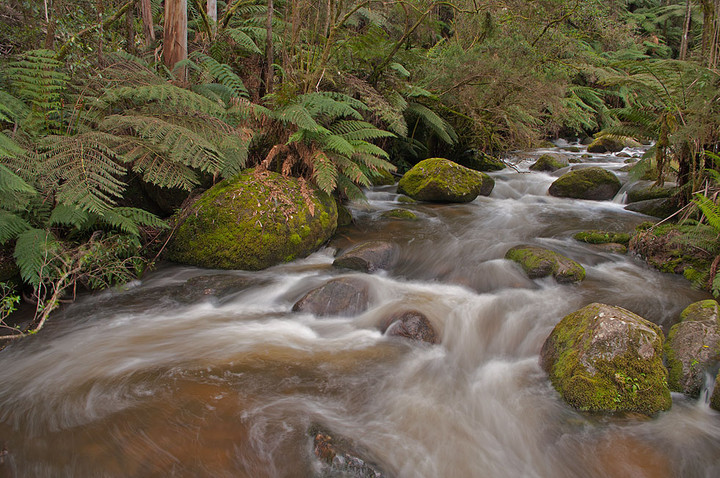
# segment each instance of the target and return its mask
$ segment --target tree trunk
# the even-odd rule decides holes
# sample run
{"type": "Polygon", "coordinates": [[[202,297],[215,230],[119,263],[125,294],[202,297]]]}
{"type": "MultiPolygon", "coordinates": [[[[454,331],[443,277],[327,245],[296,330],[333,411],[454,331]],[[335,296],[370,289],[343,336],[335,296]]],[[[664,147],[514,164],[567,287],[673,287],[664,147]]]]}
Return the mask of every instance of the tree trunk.
{"type": "Polygon", "coordinates": [[[126,41],[126,48],[128,53],[132,54],[136,54],[135,43],[135,4],[129,8],[125,14],[126,41]]]}
{"type": "MultiPolygon", "coordinates": [[[[163,56],[165,65],[172,71],[178,62],[187,59],[187,0],[165,0],[165,7],[164,32],[163,47],[164,51],[163,56]]],[[[180,81],[185,81],[186,77],[186,69],[183,68],[175,74],[180,81]]]]}
{"type": "Polygon", "coordinates": [[[146,46],[150,47],[155,41],[155,37],[151,4],[151,0],[141,0],[141,14],[143,26],[143,33],[145,41],[146,46]]]}
{"type": "Polygon", "coordinates": [[[702,50],[704,64],[710,68],[716,68],[720,59],[720,0],[702,0],[703,15],[702,50]]]}
{"type": "Polygon", "coordinates": [[[679,60],[684,61],[686,60],[688,47],[690,30],[691,20],[691,0],[687,0],[686,4],[686,8],[684,24],[683,33],[681,41],[679,56],[679,60]]]}
{"type": "Polygon", "coordinates": [[[266,58],[265,81],[265,94],[269,94],[273,92],[274,70],[273,71],[274,57],[273,32],[272,23],[274,11],[274,0],[268,0],[268,8],[266,24],[266,58]]]}

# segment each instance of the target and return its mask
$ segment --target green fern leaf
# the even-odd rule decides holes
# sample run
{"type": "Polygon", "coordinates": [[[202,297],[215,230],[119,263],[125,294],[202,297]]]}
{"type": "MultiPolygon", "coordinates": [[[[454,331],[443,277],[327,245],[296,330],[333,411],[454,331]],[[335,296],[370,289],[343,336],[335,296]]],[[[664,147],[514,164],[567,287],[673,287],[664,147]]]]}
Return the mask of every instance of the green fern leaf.
{"type": "Polygon", "coordinates": [[[17,192],[29,194],[36,194],[37,192],[34,188],[4,165],[0,165],[0,192],[17,192]]]}
{"type": "Polygon", "coordinates": [[[457,135],[452,127],[448,123],[429,108],[419,103],[412,102],[414,103],[409,103],[406,112],[410,115],[418,118],[443,141],[448,144],[453,144],[458,140],[457,135]]]}
{"type": "Polygon", "coordinates": [[[31,228],[30,224],[19,216],[10,212],[0,209],[0,244],[4,244],[9,241],[14,239],[18,236],[31,228]]]}
{"type": "Polygon", "coordinates": [[[692,201],[698,206],[705,216],[709,225],[715,229],[720,234],[720,206],[702,193],[696,193],[692,201]]]}
{"type": "Polygon", "coordinates": [[[326,193],[330,194],[335,190],[338,178],[338,172],[335,164],[324,152],[320,151],[315,153],[312,159],[313,169],[313,178],[319,189],[326,193]]]}
{"type": "Polygon", "coordinates": [[[42,280],[51,274],[50,265],[55,259],[56,254],[58,250],[58,244],[54,235],[50,232],[46,230],[38,229],[33,228],[25,231],[17,237],[14,253],[15,260],[20,270],[20,274],[24,281],[30,284],[36,289],[39,287],[42,280]]]}
{"type": "Polygon", "coordinates": [[[53,210],[48,221],[49,225],[71,226],[79,230],[85,230],[93,221],[93,214],[85,210],[70,205],[62,204],[58,204],[53,210]]]}
{"type": "Polygon", "coordinates": [[[262,51],[258,47],[255,41],[247,32],[247,29],[237,28],[230,28],[226,30],[227,35],[235,42],[237,46],[249,53],[262,54],[262,51]]]}

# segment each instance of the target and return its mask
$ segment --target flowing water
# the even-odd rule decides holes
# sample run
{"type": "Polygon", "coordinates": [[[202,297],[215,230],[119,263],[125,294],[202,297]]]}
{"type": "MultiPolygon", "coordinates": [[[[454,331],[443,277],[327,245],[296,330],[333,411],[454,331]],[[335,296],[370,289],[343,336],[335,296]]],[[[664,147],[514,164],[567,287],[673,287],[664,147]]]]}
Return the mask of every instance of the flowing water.
{"type": "MultiPolygon", "coordinates": [[[[673,394],[673,409],[652,419],[582,414],[563,404],[537,363],[543,340],[563,316],[593,301],[619,305],[660,324],[666,332],[687,304],[707,297],[680,278],[655,272],[635,258],[574,241],[573,233],[592,228],[627,231],[648,218],[622,209],[622,191],[614,201],[596,202],[552,198],[545,191],[558,174],[527,172],[531,159],[546,151],[534,151],[512,168],[493,174],[497,183],[492,195],[463,205],[400,204],[393,186],[370,190],[367,202],[351,205],[357,224],[341,229],[330,246],[303,260],[254,273],[166,266],[131,286],[86,297],[58,314],[42,332],[0,352],[0,441],[7,451],[0,465],[2,477],[312,477],[323,472],[314,456],[308,430],[314,423],[351,440],[393,477],[720,477],[720,414],[708,408],[706,396],[696,401],[673,394]],[[372,306],[358,317],[319,317],[290,311],[294,302],[310,289],[339,276],[361,276],[371,285],[372,306]],[[532,281],[503,257],[506,249],[521,243],[537,244],[563,253],[585,265],[588,279],[577,285],[559,285],[550,279],[532,281]],[[390,272],[367,275],[332,268],[335,251],[368,239],[392,240],[401,250],[400,264],[390,272]],[[431,346],[383,336],[376,327],[388,314],[412,308],[427,315],[442,338],[441,345],[431,346]],[[381,212],[398,207],[410,209],[421,218],[415,222],[382,219],[381,212]],[[206,283],[216,293],[203,296],[206,283]]],[[[623,159],[609,153],[584,160],[616,171],[623,159]]]]}

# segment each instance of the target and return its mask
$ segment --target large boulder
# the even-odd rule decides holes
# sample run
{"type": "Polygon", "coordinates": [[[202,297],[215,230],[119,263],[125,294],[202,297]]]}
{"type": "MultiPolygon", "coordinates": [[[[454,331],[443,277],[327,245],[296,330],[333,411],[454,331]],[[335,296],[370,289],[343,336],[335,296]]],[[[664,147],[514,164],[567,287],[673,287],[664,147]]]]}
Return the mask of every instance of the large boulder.
{"type": "Polygon", "coordinates": [[[605,136],[603,136],[596,139],[588,145],[587,152],[594,153],[618,152],[627,147],[639,147],[642,145],[635,140],[628,138],[624,138],[605,136]]]}
{"type": "Polygon", "coordinates": [[[718,303],[714,300],[704,300],[690,305],[681,313],[681,321],[671,328],[665,346],[665,351],[667,359],[667,367],[669,372],[668,383],[671,390],[683,393],[692,397],[698,397],[705,382],[705,373],[713,368],[720,359],[720,325],[718,303]]]}
{"type": "Polygon", "coordinates": [[[469,169],[446,159],[438,158],[431,158],[420,162],[408,171],[400,180],[398,184],[398,193],[405,194],[416,200],[435,202],[469,202],[473,200],[479,195],[488,196],[494,187],[494,180],[487,174],[469,169]]]}
{"type": "Polygon", "coordinates": [[[505,258],[517,262],[531,279],[546,277],[551,275],[559,282],[563,283],[580,282],[585,278],[585,270],[581,265],[565,256],[550,250],[534,246],[524,245],[520,245],[514,247],[507,251],[505,258]]]}
{"type": "Polygon", "coordinates": [[[404,337],[413,340],[426,342],[432,344],[438,344],[440,341],[429,319],[423,313],[416,311],[405,311],[405,312],[393,314],[384,320],[382,330],[385,335],[390,336],[404,337]]]}
{"type": "Polygon", "coordinates": [[[335,201],[329,196],[323,193],[303,189],[298,181],[272,172],[257,173],[252,170],[248,170],[233,179],[222,181],[207,191],[179,214],[177,230],[168,245],[167,256],[172,261],[209,268],[228,269],[259,270],[273,265],[309,255],[329,239],[337,228],[337,209],[335,201]]]}
{"type": "Polygon", "coordinates": [[[365,311],[368,307],[370,294],[368,283],[359,278],[347,277],[332,280],[317,288],[310,291],[295,303],[292,310],[296,312],[307,312],[319,316],[353,316],[365,311]]]}
{"type": "Polygon", "coordinates": [[[635,185],[627,191],[627,203],[631,203],[648,200],[668,198],[674,195],[678,191],[677,187],[669,185],[663,186],[658,186],[639,183],[635,185]]]}
{"type": "Polygon", "coordinates": [[[381,241],[369,241],[371,242],[362,243],[344,252],[335,259],[333,263],[334,266],[366,272],[371,272],[390,269],[394,265],[397,258],[397,252],[396,247],[392,243],[381,241]]]}
{"type": "Polygon", "coordinates": [[[563,197],[592,200],[605,200],[612,199],[621,187],[620,180],[611,172],[600,167],[589,167],[568,172],[552,183],[549,189],[549,194],[556,197],[563,197]]]}
{"type": "Polygon", "coordinates": [[[533,171],[552,172],[562,168],[568,166],[568,162],[567,159],[558,157],[550,154],[544,154],[537,159],[537,160],[529,169],[533,171]]]}
{"type": "Polygon", "coordinates": [[[678,211],[678,206],[676,201],[671,198],[662,198],[658,199],[652,199],[634,202],[626,205],[624,209],[631,211],[663,219],[668,217],[678,211]]]}
{"type": "Polygon", "coordinates": [[[662,363],[663,333],[658,326],[623,308],[597,303],[593,303],[564,317],[556,326],[543,345],[540,356],[540,365],[547,372],[554,387],[566,402],[580,410],[604,412],[634,412],[650,415],[669,409],[672,403],[666,380],[667,372],[662,363]]]}

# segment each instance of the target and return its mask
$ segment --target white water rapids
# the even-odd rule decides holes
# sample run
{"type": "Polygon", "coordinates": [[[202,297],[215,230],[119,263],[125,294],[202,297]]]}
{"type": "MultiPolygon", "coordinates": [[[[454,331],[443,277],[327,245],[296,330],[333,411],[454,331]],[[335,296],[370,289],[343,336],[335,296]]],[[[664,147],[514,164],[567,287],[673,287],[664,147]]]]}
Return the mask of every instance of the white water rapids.
{"type": "MultiPolygon", "coordinates": [[[[323,472],[311,451],[312,439],[307,432],[313,423],[351,440],[392,477],[499,477],[720,477],[720,414],[708,408],[705,395],[696,401],[673,394],[673,409],[652,419],[583,414],[564,404],[538,365],[538,350],[556,323],[565,315],[593,301],[620,305],[669,329],[685,306],[708,295],[694,290],[684,279],[656,272],[631,256],[617,254],[571,239],[574,233],[587,229],[629,231],[648,217],[626,211],[620,201],[594,202],[548,197],[547,188],[562,171],[552,174],[527,172],[531,159],[493,175],[497,183],[492,195],[461,205],[399,204],[394,186],[369,190],[368,202],[351,205],[357,224],[340,230],[335,241],[309,258],[259,272],[215,271],[167,265],[128,287],[85,297],[55,316],[43,332],[0,351],[0,444],[8,450],[0,467],[0,477],[310,477],[323,472]],[[290,311],[295,301],[311,289],[340,276],[363,276],[371,285],[371,307],[357,317],[320,317],[290,311]],[[549,279],[532,281],[503,256],[510,247],[523,243],[537,244],[565,254],[585,265],[588,279],[577,285],[560,285],[549,279]],[[336,250],[369,239],[390,240],[400,247],[400,264],[391,271],[367,275],[331,267],[336,250]],[[383,336],[376,327],[387,314],[410,308],[425,313],[442,338],[441,345],[431,346],[383,336]],[[192,277],[222,275],[245,283],[216,297],[193,299],[192,277]],[[400,207],[414,211],[420,221],[383,220],[381,212],[400,207]]],[[[587,160],[616,171],[622,164],[622,158],[607,153],[587,160]]]]}

